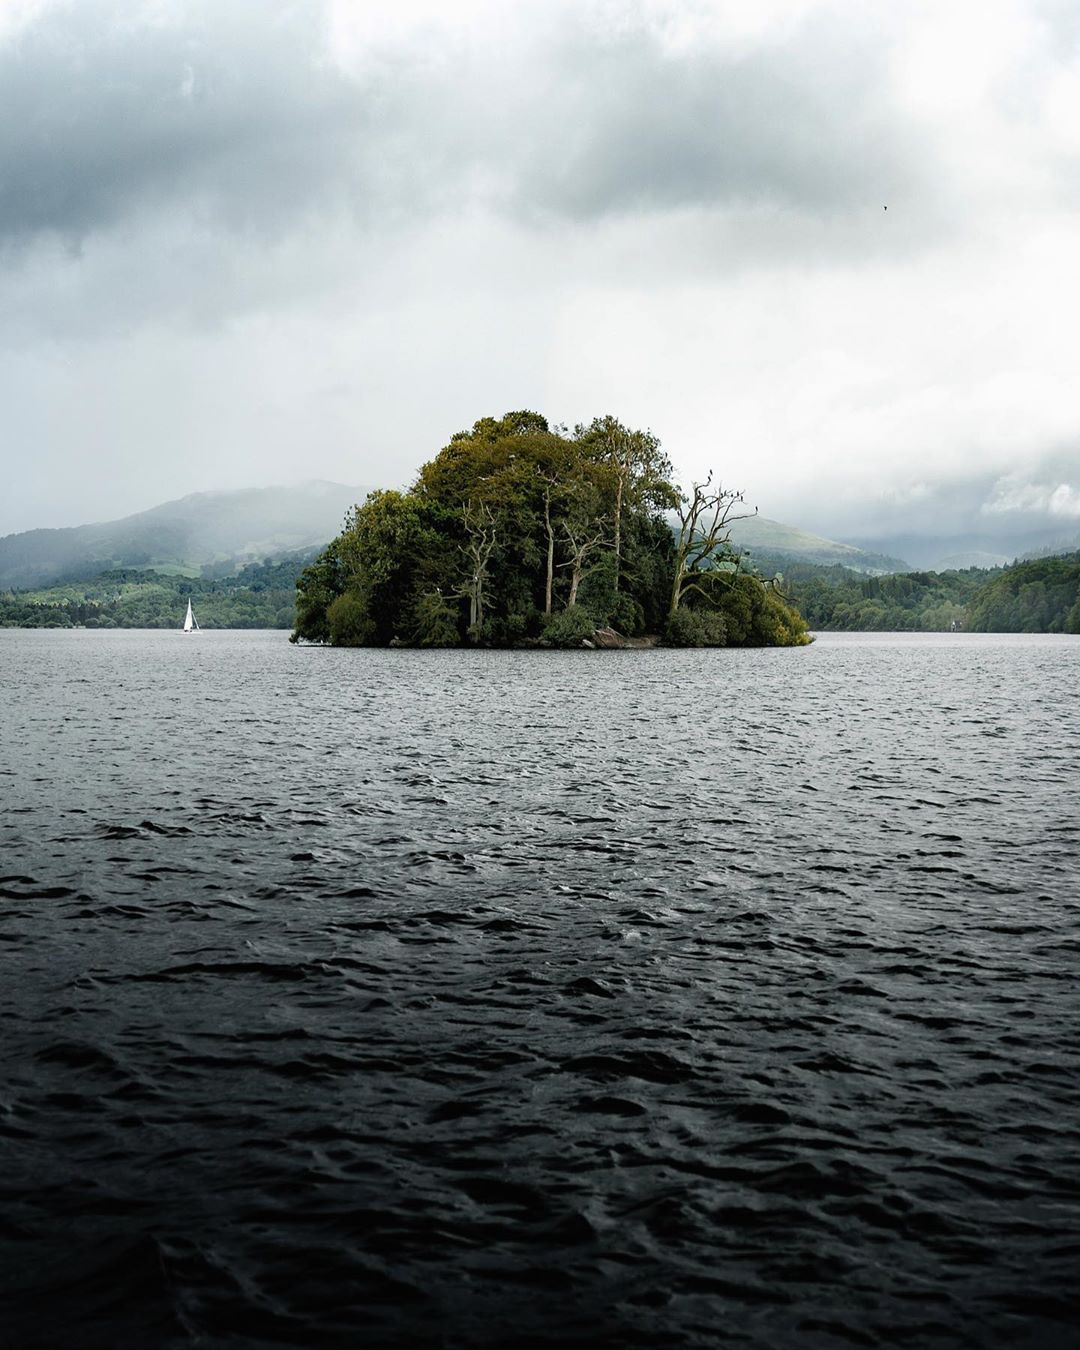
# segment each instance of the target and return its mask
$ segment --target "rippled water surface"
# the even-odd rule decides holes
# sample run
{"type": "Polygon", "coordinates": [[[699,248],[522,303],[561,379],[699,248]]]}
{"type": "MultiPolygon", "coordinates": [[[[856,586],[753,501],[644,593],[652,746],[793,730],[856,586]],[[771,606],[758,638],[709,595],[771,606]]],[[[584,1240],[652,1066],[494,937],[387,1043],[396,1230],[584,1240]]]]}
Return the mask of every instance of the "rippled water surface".
{"type": "Polygon", "coordinates": [[[806,650],[588,653],[367,652],[295,649],[278,633],[17,632],[0,630],[0,1344],[23,1347],[1078,1345],[1080,1329],[1080,639],[832,635],[806,650]]]}

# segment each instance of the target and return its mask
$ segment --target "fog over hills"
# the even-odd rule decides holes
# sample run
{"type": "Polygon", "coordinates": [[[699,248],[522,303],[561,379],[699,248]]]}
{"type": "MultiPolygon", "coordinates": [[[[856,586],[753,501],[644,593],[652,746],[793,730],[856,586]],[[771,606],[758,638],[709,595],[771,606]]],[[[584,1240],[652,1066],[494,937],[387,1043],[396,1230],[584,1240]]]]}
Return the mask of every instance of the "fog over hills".
{"type": "Polygon", "coordinates": [[[1019,558],[1047,557],[1067,553],[1080,547],[1080,533],[1068,529],[1069,521],[1060,519],[1045,520],[1032,516],[1002,516],[984,517],[984,527],[977,532],[965,527],[969,522],[958,518],[950,531],[948,521],[940,517],[935,521],[936,529],[923,533],[858,533],[851,541],[863,548],[903,556],[917,569],[942,571],[950,568],[971,567],[989,568],[1008,564],[1019,558]]]}
{"type": "Polygon", "coordinates": [[[987,570],[1007,566],[1013,559],[1005,554],[976,550],[944,556],[935,562],[934,569],[938,571],[953,570],[980,569],[987,570]]]}
{"type": "Polygon", "coordinates": [[[1059,538],[1052,543],[1041,547],[1029,549],[1020,555],[1022,560],[1032,560],[1062,555],[1074,552],[1080,551],[1080,531],[1069,536],[1059,538]]]}
{"type": "Polygon", "coordinates": [[[370,489],[313,479],[296,486],[195,493],[118,520],[66,528],[33,530],[0,538],[0,588],[28,588],[59,580],[90,576],[115,566],[198,573],[212,564],[224,572],[284,552],[326,544],[340,529],[347,509],[364,498],[370,489]]]}
{"type": "Polygon", "coordinates": [[[764,555],[826,565],[840,564],[855,571],[870,573],[885,573],[912,570],[904,559],[877,551],[871,547],[861,548],[821,536],[756,514],[736,522],[732,528],[732,538],[736,545],[753,556],[764,555]]]}
{"type": "MultiPolygon", "coordinates": [[[[313,479],[299,485],[194,493],[121,519],[66,528],[33,530],[0,538],[0,589],[27,589],[62,580],[85,578],[115,567],[155,569],[197,575],[211,568],[218,573],[234,572],[247,563],[289,552],[324,545],[339,532],[346,512],[372,489],[313,479]]],[[[849,545],[762,516],[752,516],[733,525],[734,543],[751,554],[826,564],[838,563],[857,571],[872,573],[906,570],[905,560],[849,545]]]]}
{"type": "MultiPolygon", "coordinates": [[[[311,479],[298,485],[193,493],[121,519],[58,529],[36,529],[0,538],[0,589],[28,589],[58,581],[90,577],[115,566],[192,574],[234,572],[247,563],[324,545],[340,531],[346,511],[365,498],[371,488],[311,479]]],[[[1021,555],[1067,551],[1069,541],[1038,549],[1043,539],[1036,533],[1025,550],[1008,538],[951,536],[862,539],[858,544],[841,541],[756,514],[734,523],[731,534],[736,545],[767,567],[787,559],[824,565],[838,565],[869,574],[910,571],[914,568],[993,567],[1021,555]]]]}

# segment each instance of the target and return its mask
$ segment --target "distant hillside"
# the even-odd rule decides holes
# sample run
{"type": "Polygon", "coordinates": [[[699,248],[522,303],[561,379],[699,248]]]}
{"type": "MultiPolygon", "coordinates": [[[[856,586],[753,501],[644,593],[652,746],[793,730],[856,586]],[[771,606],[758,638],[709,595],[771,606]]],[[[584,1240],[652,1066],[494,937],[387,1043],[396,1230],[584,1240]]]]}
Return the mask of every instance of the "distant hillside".
{"type": "Polygon", "coordinates": [[[986,516],[981,530],[973,531],[958,520],[956,532],[925,534],[904,533],[870,536],[863,534],[847,536],[860,548],[905,558],[918,569],[940,572],[972,566],[987,568],[1010,563],[1019,558],[1060,554],[1080,548],[1080,534],[1062,535],[1061,522],[1048,519],[1040,523],[1017,523],[1003,516],[998,517],[986,516]]]}
{"type": "Polygon", "coordinates": [[[32,588],[63,580],[89,577],[110,569],[154,569],[161,572],[220,575],[235,571],[245,564],[286,552],[324,545],[339,532],[346,511],[365,497],[368,489],[315,480],[297,486],[196,493],[119,520],[62,529],[39,529],[0,538],[0,590],[32,588]]]}
{"type": "Polygon", "coordinates": [[[827,566],[839,565],[860,573],[874,575],[911,571],[910,565],[902,559],[865,550],[833,540],[760,516],[754,516],[734,524],[731,537],[736,546],[748,553],[766,571],[765,559],[793,560],[827,566]]]}
{"type": "Polygon", "coordinates": [[[995,574],[978,568],[940,573],[921,571],[870,577],[842,567],[822,568],[807,564],[795,564],[784,575],[784,590],[814,631],[940,631],[963,630],[969,626],[969,609],[995,574]]]}
{"type": "Polygon", "coordinates": [[[138,569],[117,569],[84,579],[15,594],[0,592],[0,627],[179,628],[190,598],[201,628],[292,628],[295,615],[295,581],[303,567],[312,561],[317,550],[306,550],[259,563],[249,564],[236,575],[222,578],[193,578],[138,569]]]}
{"type": "Polygon", "coordinates": [[[1069,554],[1018,563],[995,576],[980,592],[971,605],[969,621],[972,631],[1080,634],[1080,551],[1069,554]]]}
{"type": "MultiPolygon", "coordinates": [[[[143,569],[191,576],[220,577],[233,574],[246,564],[291,551],[323,546],[339,532],[345,512],[364,499],[370,489],[317,480],[296,486],[195,493],[118,520],[61,529],[37,529],[0,538],[0,590],[25,590],[64,581],[86,579],[114,569],[143,569]]],[[[903,560],[861,549],[759,516],[735,523],[733,540],[765,570],[782,570],[793,560],[828,566],[838,565],[872,576],[911,569],[903,560]]]]}
{"type": "Polygon", "coordinates": [[[991,570],[1006,566],[1013,561],[1012,557],[996,553],[975,550],[946,556],[939,561],[935,570],[940,572],[973,569],[991,570]]]}
{"type": "Polygon", "coordinates": [[[850,569],[794,562],[784,573],[783,589],[813,630],[880,631],[970,631],[1080,634],[1080,551],[1062,556],[1023,562],[997,569],[971,568],[940,572],[922,571],[879,577],[856,573],[850,569]]]}
{"type": "Polygon", "coordinates": [[[1020,555],[1019,561],[1025,561],[1069,555],[1080,551],[1080,532],[1069,537],[1060,539],[1044,547],[1026,551],[1020,555]]]}

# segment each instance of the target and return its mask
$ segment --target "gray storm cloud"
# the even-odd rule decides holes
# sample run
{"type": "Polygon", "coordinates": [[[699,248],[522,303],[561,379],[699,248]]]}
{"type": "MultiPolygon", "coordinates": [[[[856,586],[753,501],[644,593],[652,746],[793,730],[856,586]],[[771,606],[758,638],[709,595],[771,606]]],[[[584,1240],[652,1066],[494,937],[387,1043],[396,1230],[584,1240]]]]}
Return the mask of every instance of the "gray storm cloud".
{"type": "Polygon", "coordinates": [[[698,0],[610,0],[445,7],[414,0],[393,9],[326,2],[43,0],[0,31],[0,451],[16,472],[0,505],[0,531],[117,515],[183,491],[317,475],[355,482],[403,482],[455,427],[511,406],[535,406],[570,422],[610,409],[658,431],[685,474],[726,466],[767,513],[848,537],[1070,522],[1080,479],[1072,446],[1080,413],[1066,321],[1080,295],[1074,239],[1080,196],[1080,36],[1072,6],[1012,0],[953,6],[771,0],[744,14],[698,0]]]}
{"type": "Polygon", "coordinates": [[[17,243],[47,232],[75,241],[155,207],[177,207],[204,223],[256,230],[279,227],[348,182],[349,142],[363,131],[371,109],[361,90],[321,58],[320,33],[291,6],[230,3],[164,19],[157,7],[131,7],[130,19],[116,5],[81,2],[50,6],[0,52],[0,235],[17,243]]]}
{"type": "Polygon", "coordinates": [[[800,29],[780,44],[737,57],[703,50],[667,57],[647,35],[639,34],[603,45],[580,42],[560,50],[556,77],[519,121],[529,171],[516,182],[515,203],[522,210],[533,206],[579,218],[621,212],[662,211],[675,208],[765,204],[826,216],[871,202],[880,211],[882,189],[909,197],[917,179],[917,136],[898,134],[876,102],[875,85],[882,78],[877,54],[857,37],[825,27],[800,29]],[[538,117],[546,105],[555,109],[549,122],[538,117]],[[836,72],[828,81],[819,79],[822,68],[836,72]],[[838,60],[841,41],[851,64],[838,60]]]}
{"type": "Polygon", "coordinates": [[[75,241],[154,208],[180,209],[205,226],[272,233],[313,212],[345,208],[368,222],[461,209],[473,202],[528,219],[553,215],[571,219],[736,204],[773,204],[821,215],[873,203],[886,191],[910,199],[918,183],[917,163],[929,151],[915,134],[896,126],[878,93],[884,72],[869,35],[834,24],[801,27],[779,43],[738,55],[708,49],[672,55],[647,31],[605,36],[584,25],[527,37],[494,65],[487,53],[466,53],[462,63],[432,63],[411,46],[380,51],[352,74],[333,61],[318,6],[259,3],[130,9],[81,0],[45,8],[35,22],[0,50],[0,235],[15,242],[50,232],[75,241]]]}

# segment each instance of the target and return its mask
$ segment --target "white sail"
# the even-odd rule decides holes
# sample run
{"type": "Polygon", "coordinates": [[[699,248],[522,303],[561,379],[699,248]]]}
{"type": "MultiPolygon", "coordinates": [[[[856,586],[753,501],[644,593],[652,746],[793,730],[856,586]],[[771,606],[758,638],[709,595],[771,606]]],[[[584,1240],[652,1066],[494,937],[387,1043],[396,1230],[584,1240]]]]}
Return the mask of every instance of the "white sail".
{"type": "Polygon", "coordinates": [[[195,623],[190,599],[189,598],[185,619],[183,625],[183,630],[186,634],[192,632],[193,628],[197,630],[197,624],[195,623]]]}

